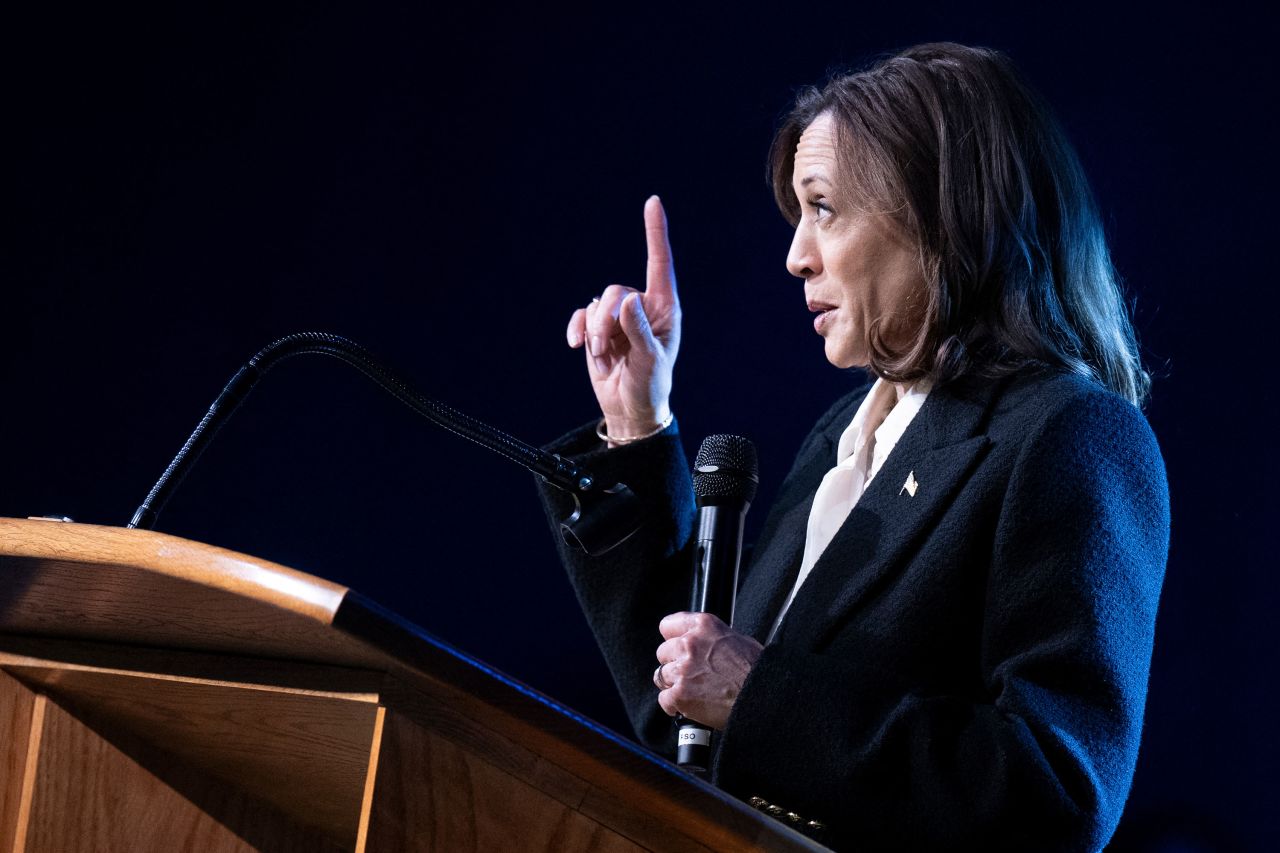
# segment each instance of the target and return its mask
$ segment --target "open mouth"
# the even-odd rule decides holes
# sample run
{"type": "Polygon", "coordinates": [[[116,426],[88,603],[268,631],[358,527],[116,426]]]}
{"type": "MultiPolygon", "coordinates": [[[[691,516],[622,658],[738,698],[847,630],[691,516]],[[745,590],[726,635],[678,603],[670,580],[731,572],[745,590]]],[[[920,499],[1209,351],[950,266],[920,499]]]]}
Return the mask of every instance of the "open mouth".
{"type": "Polygon", "coordinates": [[[826,303],[815,301],[810,301],[806,303],[810,311],[816,314],[813,321],[815,332],[822,333],[825,324],[831,312],[835,310],[836,306],[826,303]]]}

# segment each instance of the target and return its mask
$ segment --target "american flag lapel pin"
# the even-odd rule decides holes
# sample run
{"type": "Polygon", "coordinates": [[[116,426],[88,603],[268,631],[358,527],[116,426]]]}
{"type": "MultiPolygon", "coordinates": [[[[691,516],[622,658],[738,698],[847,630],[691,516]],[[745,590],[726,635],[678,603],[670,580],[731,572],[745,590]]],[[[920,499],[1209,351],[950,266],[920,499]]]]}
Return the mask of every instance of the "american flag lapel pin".
{"type": "Polygon", "coordinates": [[[914,497],[919,485],[914,476],[914,471],[912,470],[909,474],[902,488],[899,493],[900,495],[904,492],[908,493],[910,497],[914,497]]]}

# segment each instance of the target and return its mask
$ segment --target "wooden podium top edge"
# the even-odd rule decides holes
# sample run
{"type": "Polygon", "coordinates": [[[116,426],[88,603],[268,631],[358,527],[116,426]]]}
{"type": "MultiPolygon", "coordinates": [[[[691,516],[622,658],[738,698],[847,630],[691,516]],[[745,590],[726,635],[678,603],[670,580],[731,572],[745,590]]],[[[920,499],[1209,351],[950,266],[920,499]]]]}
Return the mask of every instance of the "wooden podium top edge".
{"type": "Polygon", "coordinates": [[[329,626],[348,589],[344,586],[256,557],[154,531],[43,520],[0,518],[0,556],[106,566],[127,566],[257,600],[329,626]]]}
{"type": "Polygon", "coordinates": [[[54,521],[0,518],[0,635],[64,643],[107,644],[118,649],[140,647],[352,668],[391,674],[417,697],[400,708],[407,714],[428,696],[435,705],[421,705],[432,720],[462,720],[459,730],[480,743],[493,732],[604,792],[592,808],[626,810],[623,803],[645,803],[636,821],[673,820],[679,825],[707,825],[689,837],[720,842],[689,849],[819,850],[823,848],[713,786],[687,776],[670,762],[432,635],[379,604],[343,586],[259,558],[157,532],[54,521]]]}

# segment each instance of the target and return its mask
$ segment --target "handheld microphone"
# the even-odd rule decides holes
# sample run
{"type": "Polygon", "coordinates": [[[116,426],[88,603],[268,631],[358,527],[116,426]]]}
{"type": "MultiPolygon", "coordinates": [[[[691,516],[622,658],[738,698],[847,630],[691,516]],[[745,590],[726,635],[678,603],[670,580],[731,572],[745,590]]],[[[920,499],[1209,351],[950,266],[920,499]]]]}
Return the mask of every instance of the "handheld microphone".
{"type": "MultiPolygon", "coordinates": [[[[758,483],[758,464],[756,450],[752,442],[739,436],[721,434],[707,437],[699,448],[692,476],[698,514],[698,530],[694,558],[694,573],[690,611],[712,613],[731,626],[737,589],[745,514],[755,496],[758,483]]],[[[677,720],[677,765],[697,774],[709,771],[711,752],[711,730],[680,715],[677,720]]]]}

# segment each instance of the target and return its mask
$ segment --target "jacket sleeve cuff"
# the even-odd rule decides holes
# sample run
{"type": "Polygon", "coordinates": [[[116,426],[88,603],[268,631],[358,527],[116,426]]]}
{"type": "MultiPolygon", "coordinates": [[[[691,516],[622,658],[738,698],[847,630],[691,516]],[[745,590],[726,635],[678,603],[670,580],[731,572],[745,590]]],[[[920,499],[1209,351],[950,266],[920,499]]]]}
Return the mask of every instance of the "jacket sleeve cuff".
{"type": "MultiPolygon", "coordinates": [[[[681,443],[678,423],[674,420],[667,428],[653,437],[611,449],[595,435],[596,421],[581,425],[544,446],[545,450],[572,460],[586,469],[601,483],[625,483],[639,498],[649,520],[663,525],[664,555],[679,549],[690,534],[688,518],[691,513],[691,489],[689,467],[681,443]],[[675,501],[675,513],[670,505],[675,501]]],[[[574,509],[573,496],[542,483],[539,489],[551,520],[567,517],[574,509]]]]}

